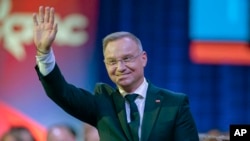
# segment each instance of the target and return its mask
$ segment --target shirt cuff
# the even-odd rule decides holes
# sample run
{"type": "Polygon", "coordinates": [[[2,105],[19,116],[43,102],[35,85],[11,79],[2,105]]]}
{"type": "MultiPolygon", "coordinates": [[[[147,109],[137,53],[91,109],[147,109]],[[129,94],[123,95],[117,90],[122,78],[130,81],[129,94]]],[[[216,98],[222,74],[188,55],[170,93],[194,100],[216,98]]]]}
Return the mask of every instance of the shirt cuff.
{"type": "Polygon", "coordinates": [[[54,68],[55,66],[55,57],[53,51],[53,49],[51,49],[48,54],[43,55],[39,56],[36,56],[36,60],[40,73],[44,76],[48,75],[54,68]]]}

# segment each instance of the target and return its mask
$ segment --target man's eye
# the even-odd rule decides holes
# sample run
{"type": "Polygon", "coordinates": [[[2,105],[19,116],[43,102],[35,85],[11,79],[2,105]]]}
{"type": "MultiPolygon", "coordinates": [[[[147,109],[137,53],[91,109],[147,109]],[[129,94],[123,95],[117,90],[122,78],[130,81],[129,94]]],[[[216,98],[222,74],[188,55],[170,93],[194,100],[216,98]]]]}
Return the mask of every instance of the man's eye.
{"type": "Polygon", "coordinates": [[[129,62],[131,59],[131,57],[126,57],[122,59],[124,60],[122,61],[126,62],[129,62]]]}
{"type": "Polygon", "coordinates": [[[115,64],[117,62],[114,60],[109,60],[109,62],[108,60],[109,64],[115,64]]]}

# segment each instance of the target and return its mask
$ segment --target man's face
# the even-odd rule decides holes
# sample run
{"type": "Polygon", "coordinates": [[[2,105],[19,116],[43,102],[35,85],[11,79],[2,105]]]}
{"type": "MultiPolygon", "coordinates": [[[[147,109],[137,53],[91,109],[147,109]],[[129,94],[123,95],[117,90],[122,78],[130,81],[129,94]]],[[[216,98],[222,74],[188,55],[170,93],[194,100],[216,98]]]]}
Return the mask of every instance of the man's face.
{"type": "Polygon", "coordinates": [[[136,42],[131,39],[127,37],[125,37],[108,43],[104,52],[104,58],[107,71],[110,78],[117,86],[123,89],[128,92],[134,91],[143,81],[144,77],[144,68],[146,65],[147,61],[147,57],[145,52],[144,51],[140,51],[136,42]]]}

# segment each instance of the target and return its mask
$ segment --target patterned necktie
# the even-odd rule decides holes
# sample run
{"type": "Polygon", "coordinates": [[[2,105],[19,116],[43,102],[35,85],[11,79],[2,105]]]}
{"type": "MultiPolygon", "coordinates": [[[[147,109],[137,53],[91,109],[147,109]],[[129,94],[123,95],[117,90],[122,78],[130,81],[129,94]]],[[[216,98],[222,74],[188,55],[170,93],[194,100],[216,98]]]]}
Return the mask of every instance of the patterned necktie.
{"type": "Polygon", "coordinates": [[[140,122],[140,118],[138,109],[136,104],[135,103],[135,99],[137,98],[138,94],[127,94],[125,97],[128,102],[129,102],[130,108],[130,114],[131,122],[129,123],[128,124],[130,128],[131,133],[134,141],[139,141],[138,131],[140,122]]]}

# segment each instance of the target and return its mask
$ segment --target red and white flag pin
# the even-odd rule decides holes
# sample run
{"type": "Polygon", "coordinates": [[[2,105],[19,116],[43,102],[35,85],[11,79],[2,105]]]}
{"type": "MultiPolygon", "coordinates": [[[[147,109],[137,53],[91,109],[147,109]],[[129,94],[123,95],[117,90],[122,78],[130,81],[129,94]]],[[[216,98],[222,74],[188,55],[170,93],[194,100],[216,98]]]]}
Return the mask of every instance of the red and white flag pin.
{"type": "Polygon", "coordinates": [[[155,100],[156,103],[160,103],[161,101],[158,99],[155,100]]]}

